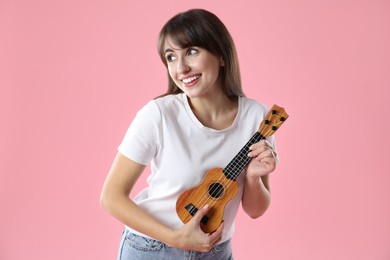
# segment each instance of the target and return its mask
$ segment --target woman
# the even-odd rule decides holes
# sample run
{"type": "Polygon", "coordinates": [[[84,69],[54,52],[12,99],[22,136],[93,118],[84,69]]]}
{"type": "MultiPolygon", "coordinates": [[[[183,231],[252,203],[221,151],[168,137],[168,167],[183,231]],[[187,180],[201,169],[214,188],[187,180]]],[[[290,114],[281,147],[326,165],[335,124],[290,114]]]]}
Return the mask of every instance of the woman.
{"type": "Polygon", "coordinates": [[[233,41],[225,26],[213,13],[199,9],[193,9],[176,15],[167,22],[160,32],[158,46],[160,57],[167,68],[169,84],[167,93],[149,102],[137,114],[118,149],[118,153],[103,187],[101,198],[102,207],[125,225],[119,252],[117,259],[233,259],[230,243],[234,227],[233,223],[240,203],[247,214],[254,219],[266,212],[270,202],[269,181],[268,176],[275,168],[276,162],[273,139],[263,140],[253,145],[248,156],[253,159],[238,178],[239,187],[237,195],[226,205],[223,221],[216,231],[210,234],[203,233],[199,223],[208,211],[209,205],[200,208],[192,219],[184,225],[176,213],[175,207],[179,194],[201,182],[205,172],[214,167],[225,167],[234,156],[258,129],[259,124],[267,112],[265,106],[244,96],[241,86],[238,62],[233,41]],[[133,199],[129,199],[129,195],[136,181],[149,163],[151,164],[151,173],[148,178],[148,186],[133,199]]]}

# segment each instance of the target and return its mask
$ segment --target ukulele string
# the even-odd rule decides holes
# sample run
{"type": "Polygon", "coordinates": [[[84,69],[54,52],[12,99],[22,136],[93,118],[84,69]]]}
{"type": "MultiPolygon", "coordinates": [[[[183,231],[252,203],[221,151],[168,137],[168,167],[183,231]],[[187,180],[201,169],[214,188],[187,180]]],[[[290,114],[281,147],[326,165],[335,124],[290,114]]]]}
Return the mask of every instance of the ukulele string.
{"type": "MultiPolygon", "coordinates": [[[[224,191],[228,189],[233,182],[233,181],[228,179],[223,175],[221,175],[217,181],[219,183],[223,183],[221,184],[223,188],[224,189],[221,189],[216,186],[211,188],[210,192],[206,192],[198,203],[197,205],[202,204],[201,208],[208,204],[210,208],[218,201],[213,197],[219,198],[224,191]],[[230,182],[226,185],[223,181],[230,182]],[[209,197],[206,195],[210,194],[211,196],[209,197]],[[207,200],[203,202],[204,198],[205,199],[207,200]],[[208,201],[212,201],[209,204],[208,201]]],[[[226,174],[230,174],[235,171],[237,172],[233,174],[233,178],[236,179],[239,174],[241,174],[241,173],[243,169],[239,171],[235,169],[234,165],[233,167],[230,171],[227,166],[226,173],[226,174]]],[[[258,136],[254,135],[251,139],[251,143],[256,143],[257,142],[263,139],[265,139],[262,135],[258,136]],[[255,142],[253,142],[252,138],[253,139],[255,139],[255,142]],[[259,138],[261,139],[257,140],[259,138]]],[[[193,209],[188,212],[192,215],[196,214],[197,208],[193,209]]],[[[244,165],[242,164],[238,164],[237,163],[236,168],[242,167],[244,165]]],[[[271,131],[269,131],[264,135],[268,135],[271,131]]],[[[240,158],[241,159],[242,159],[242,155],[238,154],[240,158]]],[[[231,168],[232,166],[228,167],[231,168]]]]}
{"type": "MultiPolygon", "coordinates": [[[[228,182],[225,188],[225,185],[223,185],[224,189],[218,190],[216,196],[217,198],[221,196],[222,192],[223,192],[229,188],[233,182],[232,180],[227,179],[226,182],[228,182]]],[[[243,169],[242,170],[234,170],[234,167],[231,171],[233,172],[236,171],[235,176],[234,174],[234,179],[236,179],[241,173],[243,169]]],[[[211,202],[209,205],[210,209],[216,202],[217,204],[217,200],[213,200],[211,199],[210,198],[211,202]]],[[[261,141],[260,140],[267,139],[262,135],[254,139],[258,139],[259,137],[259,140],[255,140],[257,142],[261,141]]],[[[272,130],[270,130],[264,135],[266,136],[272,132],[272,130]]],[[[244,164],[240,164],[239,167],[244,166],[244,164]]],[[[206,205],[207,203],[203,204],[206,205]]]]}
{"type": "MultiPolygon", "coordinates": [[[[192,215],[194,215],[195,214],[198,209],[198,208],[203,207],[205,206],[210,198],[209,199],[209,195],[214,196],[220,196],[220,192],[218,186],[213,186],[209,191],[205,192],[203,196],[200,199],[195,205],[197,207],[195,207],[188,212],[192,215]]],[[[222,183],[224,182],[222,181],[227,179],[224,174],[221,174],[217,180],[216,179],[216,183],[222,183]]],[[[255,138],[255,134],[251,139],[244,147],[245,148],[251,140],[255,138]]],[[[231,165],[230,167],[228,163],[228,166],[225,168],[230,168],[234,166],[231,165]]],[[[239,154],[236,155],[235,158],[239,155],[240,155],[240,151],[239,154]]],[[[227,169],[227,172],[230,174],[229,170],[227,169]]],[[[235,176],[232,177],[235,178],[235,176]]],[[[225,187],[225,185],[222,186],[225,187]]]]}
{"type": "MultiPolygon", "coordinates": [[[[265,135],[260,134],[260,136],[256,136],[256,134],[254,135],[244,148],[250,143],[253,144],[258,142],[263,139],[267,139],[264,136],[270,135],[271,132],[276,130],[283,122],[281,119],[277,124],[273,126],[278,127],[275,129],[271,128],[265,135]],[[254,141],[254,143],[252,139],[256,139],[254,141]]],[[[229,173],[229,169],[226,169],[226,173],[229,174],[232,172],[237,171],[234,175],[234,179],[236,179],[241,173],[243,169],[247,164],[247,162],[242,163],[238,162],[239,164],[235,167],[239,169],[232,168],[229,173]],[[244,166],[241,170],[239,168],[243,166],[244,166]]],[[[214,190],[210,197],[214,197],[213,194],[217,198],[219,198],[224,190],[228,189],[232,182],[231,180],[227,180],[227,181],[231,181],[227,184],[226,188],[223,184],[224,189],[220,189],[216,188],[216,190],[217,194],[214,194],[214,190]]],[[[217,200],[213,200],[210,198],[214,203],[211,203],[210,207],[214,205],[215,204],[217,200]]],[[[239,153],[239,156],[242,161],[242,154],[239,153]]],[[[280,117],[280,115],[276,114],[273,115],[280,117]]]]}
{"type": "MultiPolygon", "coordinates": [[[[279,126],[284,123],[283,122],[281,119],[278,123],[273,126],[278,127],[275,129],[268,130],[264,135],[260,134],[259,139],[260,140],[255,140],[255,144],[256,143],[263,139],[266,139],[265,135],[266,136],[270,135],[272,131],[276,131],[279,126]]],[[[234,177],[235,180],[241,173],[243,169],[241,170],[236,170],[234,177]]],[[[246,166],[246,163],[242,164],[242,162],[239,166],[239,167],[243,166],[246,166]]],[[[226,189],[228,189],[232,182],[230,182],[226,187],[226,189]]],[[[274,115],[279,116],[277,117],[281,118],[281,116],[277,114],[274,115]]],[[[216,197],[218,198],[221,194],[219,193],[216,197]]],[[[223,190],[221,190],[217,192],[223,192],[223,190]]],[[[257,139],[259,137],[256,137],[253,139],[257,139]]],[[[234,168],[230,171],[233,171],[234,173],[234,168]]],[[[216,202],[217,201],[214,201],[214,205],[216,202]]],[[[228,169],[227,170],[228,172],[228,169]]]]}
{"type": "MultiPolygon", "coordinates": [[[[235,181],[237,178],[241,173],[244,169],[247,164],[248,163],[242,163],[238,162],[238,163],[236,166],[229,170],[229,169],[226,170],[226,174],[230,174],[233,173],[234,179],[235,181]]],[[[229,188],[234,182],[233,180],[230,180],[226,178],[223,179],[226,179],[221,181],[223,184],[223,189],[216,190],[217,194],[214,194],[210,196],[213,197],[219,198],[225,190],[228,190],[229,188]],[[225,180],[225,184],[224,182],[225,180]]],[[[264,139],[264,137],[260,135],[259,137],[255,137],[254,143],[251,144],[253,144],[260,141],[260,140],[264,139]]],[[[217,200],[210,199],[211,203],[209,205],[209,207],[215,206],[213,205],[218,202],[217,201],[217,200]]],[[[242,157],[240,154],[240,159],[242,159],[242,157]]],[[[207,200],[206,203],[204,204],[207,204],[207,200]]]]}
{"type": "MultiPolygon", "coordinates": [[[[272,115],[279,117],[280,120],[279,120],[277,124],[276,124],[266,133],[264,135],[260,134],[260,139],[255,141],[257,142],[263,139],[266,139],[265,135],[266,136],[270,136],[272,131],[276,131],[279,127],[280,125],[284,123],[285,119],[282,120],[280,115],[276,113],[272,115]],[[274,128],[275,127],[277,128],[274,128]]],[[[224,192],[223,188],[216,192],[218,192],[218,195],[216,195],[216,198],[219,198],[221,194],[221,192],[224,192]]],[[[236,173],[234,177],[234,179],[236,179],[243,169],[241,170],[236,171],[236,173]]],[[[233,182],[234,181],[228,180],[229,182],[225,189],[228,189],[229,187],[233,182]]],[[[208,206],[212,207],[217,201],[218,200],[213,200],[213,204],[212,202],[211,205],[208,206]]],[[[240,167],[246,165],[246,163],[244,163],[240,165],[240,167]]],[[[261,130],[260,132],[262,132],[261,130]]]]}
{"type": "MultiPolygon", "coordinates": [[[[208,204],[210,208],[217,202],[217,199],[213,199],[215,196],[215,198],[219,198],[225,190],[227,190],[237,177],[242,171],[243,170],[242,168],[239,172],[238,170],[240,167],[245,166],[245,165],[239,162],[234,166],[232,165],[228,167],[226,167],[226,174],[229,175],[232,173],[234,174],[232,175],[234,180],[231,180],[225,177],[225,175],[221,175],[217,181],[216,182],[221,184],[223,188],[223,189],[218,188],[218,186],[212,187],[210,191],[210,192],[205,193],[199,202],[198,202],[201,208],[208,204]],[[210,193],[210,197],[208,196],[210,193]],[[211,203],[207,202],[211,201],[211,203]]],[[[255,134],[251,139],[244,147],[245,148],[249,149],[248,145],[249,143],[249,146],[261,140],[262,138],[263,140],[262,135],[257,135],[255,134]]],[[[242,160],[243,156],[246,156],[241,153],[235,156],[238,156],[239,160],[242,160]]]]}
{"type": "MultiPolygon", "coordinates": [[[[234,179],[236,179],[241,173],[243,169],[242,170],[238,170],[243,166],[246,166],[246,163],[241,163],[236,167],[239,168],[235,170],[234,168],[230,170],[229,169],[225,170],[227,171],[227,174],[229,174],[232,172],[236,171],[236,173],[234,175],[234,179]]],[[[225,188],[217,190],[217,194],[212,194],[217,198],[219,198],[224,190],[227,190],[233,182],[234,181],[228,180],[226,180],[226,182],[230,182],[225,186],[226,185],[221,185],[225,188]]],[[[271,128],[265,135],[261,135],[258,137],[256,138],[255,136],[255,141],[254,143],[258,142],[263,139],[267,139],[264,136],[266,136],[275,130],[271,128]]],[[[210,198],[209,200],[213,201],[208,205],[211,207],[218,201],[216,200],[210,198]]],[[[279,127],[283,122],[274,126],[279,127]]],[[[208,204],[207,203],[207,200],[206,202],[204,205],[208,204]]],[[[224,182],[222,181],[221,181],[222,183],[224,182]]]]}
{"type": "MultiPolygon", "coordinates": [[[[224,191],[221,189],[217,187],[219,186],[213,186],[210,191],[204,193],[204,194],[197,204],[198,207],[203,207],[208,204],[209,199],[211,201],[214,196],[218,198],[222,193],[224,191]]],[[[225,189],[231,185],[229,183],[226,187],[226,184],[224,182],[225,179],[228,182],[232,183],[232,180],[227,179],[223,173],[216,181],[216,183],[220,183],[225,189]]],[[[257,138],[261,137],[261,135],[257,135],[255,134],[250,140],[244,147],[244,148],[248,146],[248,143],[250,143],[249,146],[256,142],[258,142],[257,138]]],[[[226,174],[230,174],[235,171],[234,170],[234,166],[229,166],[229,163],[227,168],[232,168],[231,170],[227,169],[226,170],[226,174]]],[[[196,208],[193,209],[189,211],[190,215],[195,214],[196,208]]],[[[238,155],[241,161],[242,159],[242,154],[239,152],[240,153],[235,156],[235,159],[238,155]]],[[[238,174],[234,174],[233,176],[234,180],[241,172],[241,170],[238,174]]],[[[212,203],[214,204],[209,205],[210,207],[216,203],[212,203]]],[[[241,167],[242,165],[243,164],[239,165],[241,167]]]]}
{"type": "MultiPolygon", "coordinates": [[[[222,194],[226,190],[230,187],[233,182],[233,180],[228,179],[222,174],[216,182],[221,184],[223,188],[219,188],[217,185],[211,188],[210,192],[206,192],[198,203],[203,205],[200,207],[203,207],[208,204],[210,209],[216,202],[217,204],[218,199],[222,194]],[[210,193],[210,197],[206,196],[210,193]],[[205,198],[206,202],[202,202],[205,198]],[[209,200],[212,203],[208,203],[209,200]],[[212,199],[215,197],[217,199],[212,199]]],[[[241,166],[246,166],[248,162],[244,163],[240,163],[240,160],[236,166],[226,166],[226,174],[230,175],[232,172],[234,180],[239,176],[245,167],[243,169],[239,170],[241,166]]],[[[266,136],[275,130],[271,128],[265,135],[260,134],[259,136],[254,135],[244,148],[250,143],[250,145],[258,142],[263,139],[267,139],[264,136],[266,136]],[[253,139],[255,139],[253,143],[253,139]]],[[[189,213],[193,215],[197,209],[193,208],[189,213]]],[[[278,128],[283,122],[281,119],[276,126],[278,128]]],[[[238,153],[239,159],[242,160],[242,153],[238,153]]],[[[279,117],[281,116],[277,114],[272,114],[274,115],[279,117]]]]}

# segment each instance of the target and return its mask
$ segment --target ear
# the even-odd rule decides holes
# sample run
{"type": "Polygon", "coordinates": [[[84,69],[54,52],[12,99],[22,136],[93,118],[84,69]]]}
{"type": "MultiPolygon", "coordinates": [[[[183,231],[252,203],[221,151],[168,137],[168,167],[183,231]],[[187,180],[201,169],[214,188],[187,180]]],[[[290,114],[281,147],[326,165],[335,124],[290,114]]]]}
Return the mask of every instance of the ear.
{"type": "Polygon", "coordinates": [[[220,61],[220,66],[223,67],[225,66],[225,63],[223,58],[221,56],[220,61]]]}

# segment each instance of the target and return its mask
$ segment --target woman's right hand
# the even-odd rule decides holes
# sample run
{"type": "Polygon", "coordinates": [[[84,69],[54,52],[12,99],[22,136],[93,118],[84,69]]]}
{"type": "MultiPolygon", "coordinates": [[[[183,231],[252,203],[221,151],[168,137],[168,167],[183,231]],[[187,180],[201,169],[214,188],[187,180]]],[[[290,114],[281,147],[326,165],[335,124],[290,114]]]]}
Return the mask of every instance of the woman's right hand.
{"type": "Polygon", "coordinates": [[[180,228],[174,231],[174,237],[172,242],[170,246],[187,250],[192,250],[202,252],[207,252],[221,240],[223,227],[223,221],[216,231],[210,234],[204,233],[200,227],[200,222],[202,218],[206,215],[209,209],[208,205],[207,205],[199,210],[191,220],[180,228]]]}

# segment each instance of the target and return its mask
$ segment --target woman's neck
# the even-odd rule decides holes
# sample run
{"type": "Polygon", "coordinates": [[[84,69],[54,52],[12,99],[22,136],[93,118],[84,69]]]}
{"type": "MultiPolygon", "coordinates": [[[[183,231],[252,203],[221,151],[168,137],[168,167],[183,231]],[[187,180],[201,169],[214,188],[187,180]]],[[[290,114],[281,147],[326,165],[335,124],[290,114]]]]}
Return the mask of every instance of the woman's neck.
{"type": "Polygon", "coordinates": [[[216,95],[204,97],[190,98],[187,97],[191,108],[194,114],[203,125],[207,127],[212,128],[216,130],[221,130],[226,128],[232,125],[234,121],[238,111],[238,98],[231,99],[224,94],[222,93],[216,95]]]}

